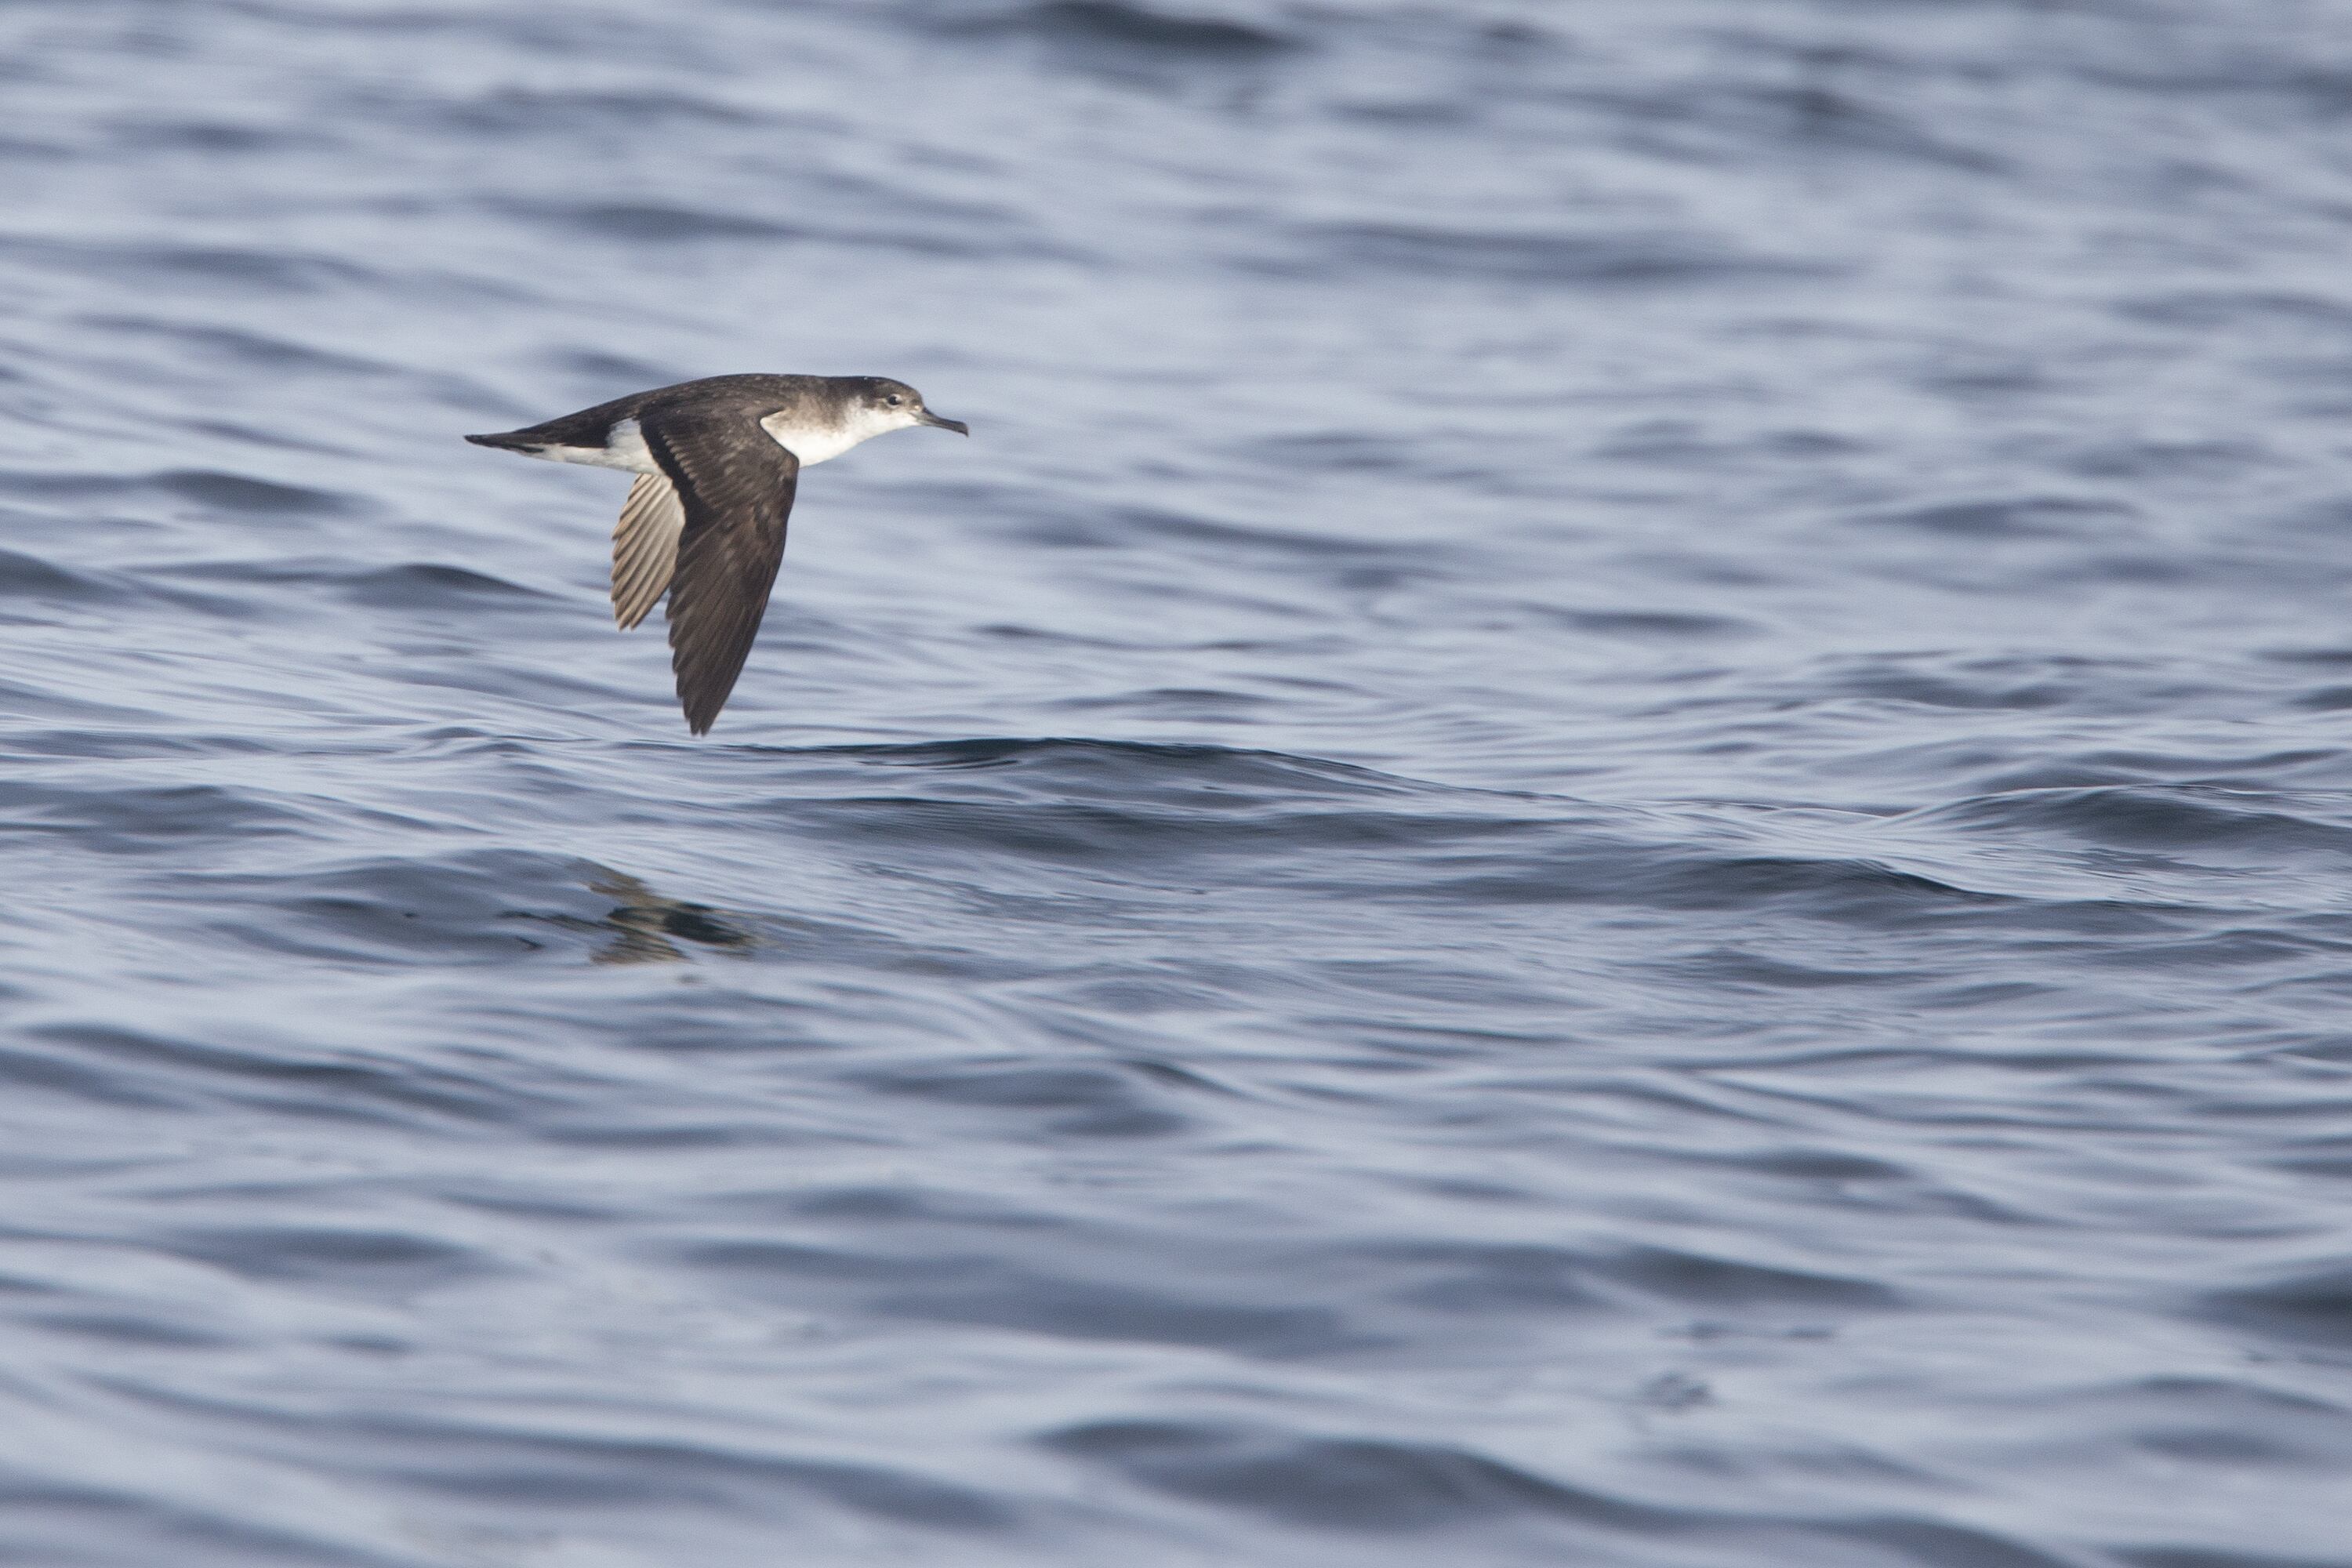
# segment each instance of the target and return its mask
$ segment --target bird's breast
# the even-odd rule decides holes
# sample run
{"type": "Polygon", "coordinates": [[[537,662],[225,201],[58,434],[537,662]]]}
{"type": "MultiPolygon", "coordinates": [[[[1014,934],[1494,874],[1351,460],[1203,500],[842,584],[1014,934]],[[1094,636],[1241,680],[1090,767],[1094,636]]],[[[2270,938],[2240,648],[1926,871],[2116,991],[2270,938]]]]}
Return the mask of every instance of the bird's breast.
{"type": "Polygon", "coordinates": [[[793,455],[803,468],[835,458],[863,441],[871,432],[795,420],[788,414],[781,413],[762,418],[760,425],[776,442],[793,455]]]}

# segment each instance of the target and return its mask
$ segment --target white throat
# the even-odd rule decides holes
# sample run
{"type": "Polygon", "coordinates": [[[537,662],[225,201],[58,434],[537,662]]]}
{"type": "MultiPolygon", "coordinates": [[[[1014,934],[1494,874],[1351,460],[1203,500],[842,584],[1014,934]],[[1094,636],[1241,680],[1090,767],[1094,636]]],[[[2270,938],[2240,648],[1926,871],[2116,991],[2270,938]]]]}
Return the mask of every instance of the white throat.
{"type": "Polygon", "coordinates": [[[803,468],[826,461],[877,436],[918,423],[909,412],[860,405],[849,411],[845,421],[841,425],[798,423],[790,413],[778,413],[761,421],[761,427],[780,445],[793,454],[803,468]]]}

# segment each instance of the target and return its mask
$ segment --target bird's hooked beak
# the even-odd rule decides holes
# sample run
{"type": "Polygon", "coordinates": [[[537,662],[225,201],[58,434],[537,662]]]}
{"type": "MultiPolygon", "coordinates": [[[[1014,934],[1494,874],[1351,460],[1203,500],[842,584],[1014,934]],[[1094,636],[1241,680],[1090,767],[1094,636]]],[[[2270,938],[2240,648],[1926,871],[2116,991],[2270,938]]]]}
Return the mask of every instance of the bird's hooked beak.
{"type": "Polygon", "coordinates": [[[919,413],[918,419],[920,424],[950,430],[969,437],[969,427],[965,423],[940,416],[926,409],[919,413]]]}

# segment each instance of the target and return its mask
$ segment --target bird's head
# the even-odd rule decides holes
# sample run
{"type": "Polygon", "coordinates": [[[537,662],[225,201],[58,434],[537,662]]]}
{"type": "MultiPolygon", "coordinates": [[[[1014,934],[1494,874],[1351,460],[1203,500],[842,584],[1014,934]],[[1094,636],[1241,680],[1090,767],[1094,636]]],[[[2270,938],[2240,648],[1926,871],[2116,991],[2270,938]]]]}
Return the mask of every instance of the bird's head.
{"type": "Polygon", "coordinates": [[[906,383],[887,378],[860,378],[852,417],[876,433],[914,426],[930,426],[969,436],[968,426],[962,422],[939,416],[928,409],[920,394],[906,383]]]}

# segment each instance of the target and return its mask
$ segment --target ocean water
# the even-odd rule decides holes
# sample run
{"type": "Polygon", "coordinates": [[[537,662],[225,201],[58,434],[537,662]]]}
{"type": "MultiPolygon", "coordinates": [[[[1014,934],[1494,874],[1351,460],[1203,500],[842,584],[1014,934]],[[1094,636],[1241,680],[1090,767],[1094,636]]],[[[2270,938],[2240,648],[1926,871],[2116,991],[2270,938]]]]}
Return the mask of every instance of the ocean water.
{"type": "Polygon", "coordinates": [[[0,27],[0,1563],[119,1568],[834,1567],[2343,1568],[2352,1550],[2352,7],[2331,0],[10,0],[0,27]],[[622,475],[519,461],[459,442],[662,382],[749,368],[901,375],[974,435],[898,434],[808,474],[766,632],[715,733],[686,735],[657,625],[615,636],[602,595],[622,475]]]}

